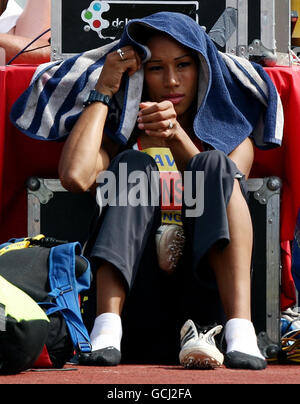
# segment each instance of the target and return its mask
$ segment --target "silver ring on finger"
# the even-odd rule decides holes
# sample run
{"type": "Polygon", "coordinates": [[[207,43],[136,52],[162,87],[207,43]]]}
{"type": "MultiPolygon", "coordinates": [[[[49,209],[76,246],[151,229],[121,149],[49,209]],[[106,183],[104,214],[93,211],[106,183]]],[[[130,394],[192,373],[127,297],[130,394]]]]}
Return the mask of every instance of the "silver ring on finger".
{"type": "Polygon", "coordinates": [[[168,128],[168,129],[172,129],[174,125],[169,119],[168,123],[169,121],[168,128]]]}
{"type": "Polygon", "coordinates": [[[121,59],[121,60],[125,60],[124,56],[125,54],[125,53],[122,49],[118,49],[117,52],[119,55],[121,59]]]}

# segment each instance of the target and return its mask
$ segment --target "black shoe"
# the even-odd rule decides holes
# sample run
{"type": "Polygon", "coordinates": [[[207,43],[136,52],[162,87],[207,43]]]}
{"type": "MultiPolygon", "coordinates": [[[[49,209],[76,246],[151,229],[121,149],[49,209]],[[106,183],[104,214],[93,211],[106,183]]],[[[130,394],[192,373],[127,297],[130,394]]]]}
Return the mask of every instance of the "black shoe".
{"type": "Polygon", "coordinates": [[[224,355],[225,356],[224,360],[224,364],[227,368],[236,369],[243,369],[260,370],[265,369],[267,365],[267,361],[264,359],[236,351],[232,351],[224,355]]]}
{"type": "Polygon", "coordinates": [[[96,350],[89,353],[80,353],[78,356],[78,361],[79,365],[88,366],[116,366],[120,364],[121,360],[121,352],[113,347],[108,347],[102,349],[96,350]]]}

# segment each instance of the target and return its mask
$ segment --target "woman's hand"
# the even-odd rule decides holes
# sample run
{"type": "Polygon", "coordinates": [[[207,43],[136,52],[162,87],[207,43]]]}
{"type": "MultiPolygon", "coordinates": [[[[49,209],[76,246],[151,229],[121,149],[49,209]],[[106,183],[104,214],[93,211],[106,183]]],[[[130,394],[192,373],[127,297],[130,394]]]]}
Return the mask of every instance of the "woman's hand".
{"type": "Polygon", "coordinates": [[[174,108],[172,102],[168,101],[163,101],[158,103],[156,102],[142,102],[140,105],[140,111],[138,115],[138,128],[143,131],[150,136],[163,138],[169,141],[181,128],[177,120],[177,115],[174,108]]]}
{"type": "MultiPolygon", "coordinates": [[[[87,107],[79,117],[65,143],[61,156],[59,166],[59,176],[65,188],[73,192],[78,192],[85,191],[93,186],[99,173],[100,172],[107,169],[111,158],[118,152],[118,145],[108,139],[104,135],[104,127],[108,112],[108,107],[102,103],[93,103],[87,107]]],[[[115,51],[108,54],[96,86],[96,90],[104,94],[111,96],[115,94],[119,89],[125,71],[129,76],[135,73],[141,67],[141,61],[139,56],[135,50],[130,46],[125,46],[119,52],[115,51]]]]}
{"type": "Polygon", "coordinates": [[[158,103],[156,102],[142,102],[140,105],[140,111],[138,117],[138,127],[145,133],[144,137],[149,136],[149,140],[152,139],[154,144],[146,147],[166,147],[170,148],[175,160],[178,169],[183,172],[190,159],[200,152],[199,151],[192,141],[188,134],[184,130],[177,119],[177,115],[172,102],[167,100],[158,103]]]}
{"type": "Polygon", "coordinates": [[[141,59],[137,52],[133,48],[132,46],[125,46],[119,50],[112,52],[108,54],[102,70],[95,88],[99,92],[110,96],[111,97],[119,90],[123,76],[126,71],[129,76],[132,75],[141,68],[141,59]]]}

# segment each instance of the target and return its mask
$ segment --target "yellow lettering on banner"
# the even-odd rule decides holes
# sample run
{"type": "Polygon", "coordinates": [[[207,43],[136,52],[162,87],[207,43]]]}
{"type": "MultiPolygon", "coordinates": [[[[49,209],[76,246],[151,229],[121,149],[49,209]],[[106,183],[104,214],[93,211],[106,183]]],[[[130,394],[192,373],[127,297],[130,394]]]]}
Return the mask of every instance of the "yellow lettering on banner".
{"type": "Polygon", "coordinates": [[[159,167],[163,167],[164,166],[162,158],[162,156],[158,155],[156,155],[153,157],[156,163],[159,167]]]}
{"type": "Polygon", "coordinates": [[[181,213],[180,211],[162,211],[162,224],[176,224],[182,226],[181,213]]]}
{"type": "MultiPolygon", "coordinates": [[[[152,157],[155,161],[157,165],[160,172],[173,172],[171,173],[177,172],[179,177],[181,175],[178,171],[174,158],[169,148],[149,148],[141,150],[152,157]]],[[[162,210],[161,216],[161,220],[162,224],[176,224],[182,226],[181,215],[181,210],[162,210]]],[[[174,174],[170,174],[170,178],[175,179],[174,174]]],[[[171,185],[170,180],[167,185],[169,186],[171,185]]]]}
{"type": "Polygon", "coordinates": [[[155,161],[160,171],[178,171],[174,158],[169,148],[149,148],[141,150],[151,156],[155,161]]]}

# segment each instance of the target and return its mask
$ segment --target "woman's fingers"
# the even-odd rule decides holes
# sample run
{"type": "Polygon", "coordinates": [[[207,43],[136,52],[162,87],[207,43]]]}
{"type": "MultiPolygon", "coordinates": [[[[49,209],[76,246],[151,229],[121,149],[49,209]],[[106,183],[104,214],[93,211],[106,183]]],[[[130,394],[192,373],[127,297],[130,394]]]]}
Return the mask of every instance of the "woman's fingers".
{"type": "Polygon", "coordinates": [[[137,52],[130,46],[127,46],[120,48],[110,54],[110,57],[113,58],[113,67],[116,68],[120,68],[122,72],[123,72],[127,71],[129,75],[133,74],[134,73],[141,68],[141,59],[137,52]]]}
{"type": "Polygon", "coordinates": [[[166,120],[154,121],[156,122],[143,123],[139,123],[138,125],[139,129],[144,130],[157,130],[157,131],[161,130],[161,131],[173,129],[175,124],[174,119],[173,121],[170,119],[164,119],[166,120]]]}
{"type": "Polygon", "coordinates": [[[147,134],[151,136],[166,137],[170,136],[171,130],[175,128],[176,124],[176,113],[174,109],[173,104],[169,101],[162,101],[164,102],[156,103],[146,102],[140,104],[141,109],[138,118],[138,125],[139,129],[144,130],[147,134]]]}
{"type": "Polygon", "coordinates": [[[140,111],[139,115],[142,116],[156,112],[161,112],[167,110],[168,110],[172,113],[176,114],[172,102],[168,101],[164,101],[160,102],[141,102],[140,105],[140,111]]]}
{"type": "Polygon", "coordinates": [[[141,60],[137,52],[130,46],[126,46],[119,49],[107,55],[106,60],[97,83],[96,88],[99,91],[107,94],[111,96],[115,94],[119,90],[122,79],[126,71],[130,77],[134,73],[141,68],[141,60]]]}

